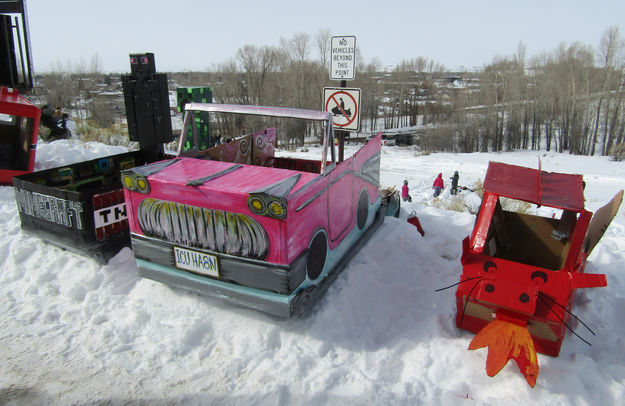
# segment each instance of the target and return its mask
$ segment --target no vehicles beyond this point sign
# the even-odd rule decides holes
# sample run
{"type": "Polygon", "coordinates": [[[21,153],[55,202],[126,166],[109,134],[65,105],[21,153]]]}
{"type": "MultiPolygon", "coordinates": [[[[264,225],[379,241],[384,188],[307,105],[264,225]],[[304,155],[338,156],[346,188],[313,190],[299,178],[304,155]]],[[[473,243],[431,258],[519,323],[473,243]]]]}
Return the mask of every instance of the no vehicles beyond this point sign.
{"type": "Polygon", "coordinates": [[[338,129],[350,131],[358,131],[360,126],[359,112],[360,96],[360,89],[348,88],[324,88],[324,110],[333,114],[333,125],[338,129]]]}
{"type": "Polygon", "coordinates": [[[333,36],[331,39],[331,53],[330,76],[330,80],[354,80],[355,76],[354,74],[355,58],[356,36],[333,36]]]}

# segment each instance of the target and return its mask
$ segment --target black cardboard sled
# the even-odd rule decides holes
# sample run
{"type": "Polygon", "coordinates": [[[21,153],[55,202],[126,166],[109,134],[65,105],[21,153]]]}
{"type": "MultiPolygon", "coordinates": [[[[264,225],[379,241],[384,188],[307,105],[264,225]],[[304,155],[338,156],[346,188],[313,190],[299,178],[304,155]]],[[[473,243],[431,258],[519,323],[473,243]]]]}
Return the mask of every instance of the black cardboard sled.
{"type": "Polygon", "coordinates": [[[17,176],[13,180],[17,205],[23,230],[28,233],[65,249],[92,257],[103,264],[125,246],[130,246],[130,240],[123,193],[120,177],[120,170],[130,168],[145,163],[140,151],[134,151],[17,176]]]}

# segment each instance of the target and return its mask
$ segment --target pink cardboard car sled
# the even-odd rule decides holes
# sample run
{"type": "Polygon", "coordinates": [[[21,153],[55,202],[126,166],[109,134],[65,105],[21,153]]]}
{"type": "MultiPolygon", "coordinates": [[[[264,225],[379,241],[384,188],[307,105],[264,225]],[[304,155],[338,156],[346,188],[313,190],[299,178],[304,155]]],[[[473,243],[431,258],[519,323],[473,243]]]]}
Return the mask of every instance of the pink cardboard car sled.
{"type": "Polygon", "coordinates": [[[140,275],[151,279],[284,317],[304,315],[384,219],[385,204],[379,195],[380,137],[376,137],[342,163],[336,159],[331,115],[326,112],[268,107],[191,103],[186,105],[185,123],[179,145],[184,145],[193,112],[200,111],[304,119],[325,124],[321,161],[274,157],[276,129],[270,128],[203,151],[179,151],[179,157],[123,171],[122,178],[133,247],[140,275]]]}

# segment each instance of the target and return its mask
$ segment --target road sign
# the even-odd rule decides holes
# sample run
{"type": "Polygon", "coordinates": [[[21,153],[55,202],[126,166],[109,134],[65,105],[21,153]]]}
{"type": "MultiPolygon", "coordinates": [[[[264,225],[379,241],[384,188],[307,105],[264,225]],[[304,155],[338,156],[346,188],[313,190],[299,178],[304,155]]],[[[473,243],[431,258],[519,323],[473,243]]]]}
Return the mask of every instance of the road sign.
{"type": "Polygon", "coordinates": [[[360,113],[359,109],[360,103],[360,89],[356,88],[324,88],[324,110],[333,114],[333,124],[337,129],[349,131],[358,131],[360,127],[360,113]]]}
{"type": "Polygon", "coordinates": [[[330,80],[354,80],[355,76],[354,74],[355,60],[356,38],[355,36],[333,36],[331,39],[331,53],[330,76],[330,80]]]}

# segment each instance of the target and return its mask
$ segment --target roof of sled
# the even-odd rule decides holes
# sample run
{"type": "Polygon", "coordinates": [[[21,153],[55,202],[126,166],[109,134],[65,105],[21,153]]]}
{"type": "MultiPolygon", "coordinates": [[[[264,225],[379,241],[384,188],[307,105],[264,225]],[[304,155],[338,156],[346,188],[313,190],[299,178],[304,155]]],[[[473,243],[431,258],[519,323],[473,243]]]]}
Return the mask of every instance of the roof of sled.
{"type": "Polygon", "coordinates": [[[484,190],[501,196],[526,201],[532,203],[569,210],[580,211],[584,210],[584,184],[582,175],[574,174],[552,173],[525,167],[490,161],[484,182],[484,190]]]}

